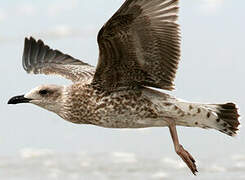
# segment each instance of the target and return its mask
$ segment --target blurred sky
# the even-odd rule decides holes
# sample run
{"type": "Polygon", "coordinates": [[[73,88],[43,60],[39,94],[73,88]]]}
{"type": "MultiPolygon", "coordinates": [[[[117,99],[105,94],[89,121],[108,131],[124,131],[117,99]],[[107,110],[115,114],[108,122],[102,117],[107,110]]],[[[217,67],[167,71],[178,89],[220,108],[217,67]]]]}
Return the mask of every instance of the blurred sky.
{"type": "MultiPolygon", "coordinates": [[[[37,85],[54,83],[61,84],[67,84],[71,82],[60,78],[39,75],[35,76],[26,74],[22,67],[21,61],[24,36],[31,36],[43,39],[46,44],[87,62],[96,65],[98,54],[98,48],[96,40],[97,33],[100,28],[121,5],[124,0],[94,0],[90,1],[68,0],[13,0],[0,2],[0,74],[1,85],[0,108],[1,119],[0,126],[0,154],[15,154],[24,148],[43,148],[52,149],[58,152],[73,152],[86,151],[90,152],[121,151],[175,156],[173,145],[167,128],[155,128],[140,130],[120,130],[106,129],[93,126],[75,125],[65,121],[56,115],[40,108],[27,104],[15,106],[7,105],[8,99],[13,96],[25,93],[37,85]]],[[[202,102],[223,103],[229,101],[235,102],[239,105],[241,114],[245,115],[245,89],[244,80],[245,74],[244,70],[245,64],[244,58],[245,48],[244,44],[245,40],[245,25],[244,0],[197,0],[182,0],[180,4],[180,21],[182,32],[182,55],[176,81],[176,91],[170,93],[179,98],[196,102],[202,102]]],[[[197,128],[187,128],[179,127],[178,131],[181,143],[196,157],[214,156],[222,156],[228,154],[244,153],[245,145],[245,129],[241,128],[240,135],[233,139],[214,130],[204,130],[197,128]]],[[[241,118],[242,124],[245,119],[241,118]]]]}

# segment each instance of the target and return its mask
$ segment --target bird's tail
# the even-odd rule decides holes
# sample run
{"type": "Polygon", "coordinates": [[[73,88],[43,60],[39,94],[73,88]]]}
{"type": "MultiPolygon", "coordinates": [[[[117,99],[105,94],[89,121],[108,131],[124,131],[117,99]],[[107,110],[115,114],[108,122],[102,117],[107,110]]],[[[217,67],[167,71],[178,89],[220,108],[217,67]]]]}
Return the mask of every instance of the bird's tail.
{"type": "Polygon", "coordinates": [[[238,113],[238,109],[234,103],[227,103],[225,104],[221,104],[207,105],[208,108],[217,116],[215,128],[216,129],[223,133],[224,133],[230,136],[234,136],[236,135],[239,128],[240,123],[238,119],[240,115],[238,113]]]}
{"type": "MultiPolygon", "coordinates": [[[[191,126],[205,128],[210,128],[215,129],[230,136],[234,136],[236,135],[239,128],[240,123],[238,119],[239,118],[238,109],[234,103],[218,104],[198,104],[186,103],[182,103],[179,105],[186,108],[182,109],[186,112],[187,116],[184,117],[183,121],[188,121],[188,125],[186,126],[191,126]]],[[[181,120],[178,125],[183,125],[185,124],[181,124],[181,120]]]]}

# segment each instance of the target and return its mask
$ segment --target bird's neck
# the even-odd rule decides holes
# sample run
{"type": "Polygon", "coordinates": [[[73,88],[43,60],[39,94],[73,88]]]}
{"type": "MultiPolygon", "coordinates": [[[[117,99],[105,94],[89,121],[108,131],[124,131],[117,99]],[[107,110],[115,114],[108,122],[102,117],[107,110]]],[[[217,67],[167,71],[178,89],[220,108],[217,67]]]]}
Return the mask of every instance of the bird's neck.
{"type": "Polygon", "coordinates": [[[99,92],[89,85],[80,83],[76,83],[66,87],[64,91],[63,97],[64,101],[63,102],[62,111],[59,112],[61,113],[56,113],[64,119],[73,123],[82,124],[91,124],[92,119],[94,119],[94,109],[96,101],[98,101],[101,96],[102,98],[102,94],[100,97],[100,92],[99,92]]]}

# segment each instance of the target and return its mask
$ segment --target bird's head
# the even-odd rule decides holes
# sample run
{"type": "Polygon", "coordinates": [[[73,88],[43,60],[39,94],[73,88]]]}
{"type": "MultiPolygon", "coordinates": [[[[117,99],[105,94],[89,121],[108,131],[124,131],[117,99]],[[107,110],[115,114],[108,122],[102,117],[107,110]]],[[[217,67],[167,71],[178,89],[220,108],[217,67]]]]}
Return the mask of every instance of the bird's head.
{"type": "Polygon", "coordinates": [[[8,102],[8,104],[14,104],[27,103],[31,103],[53,112],[58,113],[60,110],[63,103],[62,102],[62,98],[64,90],[64,86],[52,85],[43,85],[33,89],[29,92],[24,95],[16,96],[11,98],[8,102]]]}

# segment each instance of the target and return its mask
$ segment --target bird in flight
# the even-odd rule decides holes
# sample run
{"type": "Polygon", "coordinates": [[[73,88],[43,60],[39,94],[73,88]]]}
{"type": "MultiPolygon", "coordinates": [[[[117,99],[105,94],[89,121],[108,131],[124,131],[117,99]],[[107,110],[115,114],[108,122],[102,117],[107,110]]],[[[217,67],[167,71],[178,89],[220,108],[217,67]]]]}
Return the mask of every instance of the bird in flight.
{"type": "Polygon", "coordinates": [[[173,83],[180,58],[180,31],[177,23],[179,6],[178,6],[179,0],[126,0],[120,8],[99,31],[97,39],[99,46],[99,54],[98,63],[96,68],[80,60],[56,50],[52,49],[41,40],[36,40],[32,37],[26,38],[24,43],[23,64],[24,69],[29,73],[52,75],[50,74],[60,75],[74,82],[69,86],[49,85],[43,85],[35,88],[24,95],[12,97],[7,104],[31,103],[53,112],[69,122],[80,124],[89,124],[109,128],[136,128],[159,127],[168,127],[171,135],[176,153],[180,156],[194,174],[196,174],[197,170],[194,158],[191,155],[179,142],[176,126],[198,127],[208,129],[215,129],[230,136],[235,136],[239,126],[237,106],[233,103],[219,104],[206,104],[186,102],[159,91],[150,87],[166,90],[174,90],[174,84],[173,83]]]}

